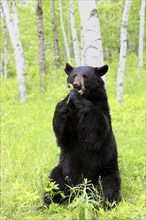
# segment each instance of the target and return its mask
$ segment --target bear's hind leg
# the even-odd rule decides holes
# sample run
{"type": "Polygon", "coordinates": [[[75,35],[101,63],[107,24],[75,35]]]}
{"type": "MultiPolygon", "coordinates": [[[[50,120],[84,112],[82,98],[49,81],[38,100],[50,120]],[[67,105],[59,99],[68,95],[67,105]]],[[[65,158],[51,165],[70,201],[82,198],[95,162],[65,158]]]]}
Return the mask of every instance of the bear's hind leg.
{"type": "Polygon", "coordinates": [[[107,176],[103,176],[102,179],[102,186],[103,194],[105,202],[107,201],[113,203],[111,202],[115,202],[117,203],[121,201],[120,188],[120,181],[121,183],[120,177],[118,172],[115,173],[107,176]]]}
{"type": "Polygon", "coordinates": [[[53,189],[53,192],[51,194],[54,196],[51,196],[51,199],[48,192],[45,192],[44,197],[44,202],[46,205],[50,205],[52,202],[57,203],[61,203],[62,199],[63,199],[60,192],[61,191],[65,193],[65,187],[64,180],[62,172],[62,168],[59,166],[58,166],[54,168],[51,173],[49,177],[49,179],[53,182],[55,182],[59,188],[60,189],[53,189]]]}

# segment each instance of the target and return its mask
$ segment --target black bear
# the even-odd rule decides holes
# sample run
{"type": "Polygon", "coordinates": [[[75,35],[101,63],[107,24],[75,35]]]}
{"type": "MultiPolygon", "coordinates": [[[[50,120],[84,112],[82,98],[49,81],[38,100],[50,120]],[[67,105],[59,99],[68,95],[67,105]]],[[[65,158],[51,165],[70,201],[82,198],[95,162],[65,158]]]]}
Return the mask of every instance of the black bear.
{"type": "MultiPolygon", "coordinates": [[[[115,138],[112,129],[111,120],[107,96],[105,89],[104,82],[101,77],[109,70],[107,64],[101,67],[81,66],[74,68],[70,64],[66,64],[65,71],[68,76],[67,83],[73,85],[73,88],[64,100],[58,103],[55,110],[53,121],[53,127],[56,137],[58,145],[61,149],[59,164],[52,170],[49,178],[57,184],[60,190],[67,196],[69,195],[69,189],[68,185],[75,186],[83,182],[83,177],[91,181],[95,188],[99,189],[99,177],[101,180],[102,189],[104,201],[114,202],[113,201],[119,202],[121,200],[120,191],[120,178],[117,157],[117,148],[115,138]]],[[[46,191],[44,198],[44,203],[48,205],[52,202],[61,203],[62,199],[61,193],[59,191],[54,193],[54,196],[51,201],[46,191]]]]}

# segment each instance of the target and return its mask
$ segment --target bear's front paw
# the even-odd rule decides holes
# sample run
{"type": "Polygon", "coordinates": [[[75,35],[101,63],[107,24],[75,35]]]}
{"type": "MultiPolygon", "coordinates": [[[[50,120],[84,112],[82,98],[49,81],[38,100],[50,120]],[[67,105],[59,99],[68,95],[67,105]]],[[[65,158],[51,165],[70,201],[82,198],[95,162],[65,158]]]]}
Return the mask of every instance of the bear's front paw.
{"type": "Polygon", "coordinates": [[[83,98],[82,98],[80,94],[77,90],[74,89],[70,91],[70,99],[77,108],[77,106],[75,105],[79,105],[79,102],[81,106],[81,102],[83,98]]]}
{"type": "Polygon", "coordinates": [[[70,91],[70,95],[71,99],[76,97],[81,95],[79,94],[78,90],[73,89],[70,91]]]}
{"type": "Polygon", "coordinates": [[[76,100],[78,95],[79,95],[78,91],[74,89],[72,90],[71,90],[68,97],[67,98],[67,105],[70,101],[71,99],[73,103],[75,99],[76,100]]]}

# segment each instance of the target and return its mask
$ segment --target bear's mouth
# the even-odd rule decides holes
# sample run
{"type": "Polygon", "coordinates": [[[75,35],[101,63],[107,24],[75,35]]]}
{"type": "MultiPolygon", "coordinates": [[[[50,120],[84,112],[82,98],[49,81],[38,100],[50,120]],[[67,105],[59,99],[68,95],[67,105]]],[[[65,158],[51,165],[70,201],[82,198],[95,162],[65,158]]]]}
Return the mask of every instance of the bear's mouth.
{"type": "Polygon", "coordinates": [[[85,90],[84,83],[84,79],[82,78],[76,78],[78,79],[74,81],[73,84],[73,88],[77,90],[78,91],[80,95],[84,95],[83,94],[85,90]]]}
{"type": "Polygon", "coordinates": [[[82,95],[84,94],[85,88],[81,88],[83,89],[78,90],[79,94],[82,95]]]}
{"type": "Polygon", "coordinates": [[[80,95],[84,95],[83,94],[85,90],[85,88],[83,86],[82,89],[79,85],[79,87],[75,86],[73,86],[74,89],[78,91],[80,95]]]}
{"type": "Polygon", "coordinates": [[[80,87],[82,86],[76,86],[72,84],[68,83],[67,88],[71,90],[72,89],[74,89],[78,91],[80,95],[83,95],[85,91],[85,87],[84,86],[80,87]]]}

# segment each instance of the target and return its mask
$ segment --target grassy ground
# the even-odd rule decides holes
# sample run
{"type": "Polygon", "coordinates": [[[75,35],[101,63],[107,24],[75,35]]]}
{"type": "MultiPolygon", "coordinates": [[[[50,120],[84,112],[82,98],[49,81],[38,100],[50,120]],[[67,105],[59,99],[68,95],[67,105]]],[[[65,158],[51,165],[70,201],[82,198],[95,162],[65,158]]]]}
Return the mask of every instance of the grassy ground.
{"type": "Polygon", "coordinates": [[[144,201],[145,197],[144,190],[144,161],[145,157],[144,134],[144,77],[138,78],[136,71],[131,75],[131,67],[127,70],[127,74],[125,78],[125,86],[124,91],[125,93],[123,105],[119,106],[116,102],[115,91],[115,81],[116,71],[114,71],[114,65],[112,65],[107,78],[107,91],[109,99],[114,130],[118,145],[119,159],[119,164],[122,182],[122,194],[123,200],[120,205],[110,211],[104,211],[102,207],[96,210],[86,195],[78,198],[71,204],[61,206],[53,204],[42,213],[36,209],[43,204],[43,193],[47,183],[47,177],[51,169],[58,163],[59,149],[56,145],[55,137],[52,128],[52,119],[56,103],[65,96],[66,92],[65,77],[59,76],[56,78],[52,76],[48,81],[48,92],[44,95],[38,94],[38,85],[34,79],[32,86],[28,88],[28,101],[24,104],[20,104],[17,100],[17,84],[16,79],[9,79],[5,81],[1,80],[1,186],[2,190],[1,199],[1,219],[21,220],[24,219],[50,219],[55,220],[70,219],[74,220],[79,219],[101,219],[138,220],[145,219],[144,208],[144,201]]]}

